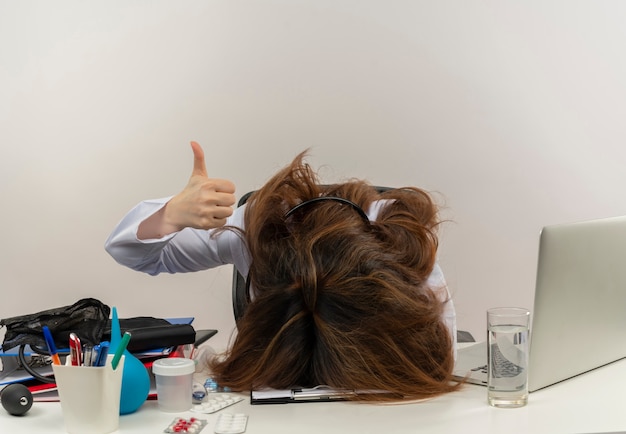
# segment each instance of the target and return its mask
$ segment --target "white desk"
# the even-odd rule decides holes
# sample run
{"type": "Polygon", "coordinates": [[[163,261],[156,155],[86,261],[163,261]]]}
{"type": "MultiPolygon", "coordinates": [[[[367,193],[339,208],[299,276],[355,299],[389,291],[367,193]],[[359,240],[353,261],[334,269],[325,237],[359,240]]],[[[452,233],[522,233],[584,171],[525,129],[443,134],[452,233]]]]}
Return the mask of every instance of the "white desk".
{"type": "MultiPolygon", "coordinates": [[[[626,408],[624,394],[626,387],[626,360],[621,360],[560,384],[532,393],[527,406],[519,409],[495,409],[486,404],[486,387],[467,385],[460,391],[425,402],[396,405],[378,405],[341,402],[250,406],[248,398],[222,411],[245,413],[249,415],[247,433],[285,434],[332,433],[451,433],[480,432],[484,433],[535,434],[626,432],[626,408]]],[[[60,403],[36,403],[24,417],[10,416],[0,408],[0,433],[65,433],[60,403]]],[[[189,417],[199,415],[195,413],[170,414],[159,412],[155,401],[148,401],[134,414],[121,416],[119,434],[161,433],[176,416],[189,417]]],[[[205,415],[209,423],[200,434],[212,434],[217,414],[205,415]]]]}

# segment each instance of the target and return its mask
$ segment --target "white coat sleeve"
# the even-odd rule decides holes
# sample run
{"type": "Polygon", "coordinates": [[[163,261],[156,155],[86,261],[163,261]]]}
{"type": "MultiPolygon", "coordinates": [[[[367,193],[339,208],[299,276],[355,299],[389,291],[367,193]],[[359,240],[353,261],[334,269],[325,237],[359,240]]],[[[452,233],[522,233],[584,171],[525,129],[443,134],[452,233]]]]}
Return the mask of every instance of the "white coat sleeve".
{"type": "MultiPolygon", "coordinates": [[[[118,224],[105,242],[105,249],[117,262],[134,270],[154,275],[161,273],[175,273],[199,271],[225,264],[234,264],[247,269],[248,254],[240,234],[232,230],[226,230],[215,233],[211,230],[202,230],[187,228],[159,239],[141,240],[137,238],[137,231],[141,222],[164,206],[170,198],[142,201],[126,215],[118,224]]],[[[227,225],[239,227],[243,227],[244,207],[238,207],[227,221],[227,225]]]]}
{"type": "Polygon", "coordinates": [[[438,263],[436,263],[427,281],[427,285],[439,294],[440,297],[444,304],[442,315],[442,319],[450,334],[452,340],[454,352],[454,358],[456,361],[457,349],[457,328],[455,307],[442,271],[438,263]]]}

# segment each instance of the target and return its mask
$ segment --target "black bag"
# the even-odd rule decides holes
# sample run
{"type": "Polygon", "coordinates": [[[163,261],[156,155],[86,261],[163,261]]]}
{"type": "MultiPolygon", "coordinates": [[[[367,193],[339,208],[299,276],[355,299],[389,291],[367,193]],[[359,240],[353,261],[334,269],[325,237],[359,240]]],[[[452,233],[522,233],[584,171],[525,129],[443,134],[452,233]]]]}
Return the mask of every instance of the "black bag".
{"type": "MultiPolygon", "coordinates": [[[[58,349],[67,349],[70,333],[76,333],[83,344],[94,345],[106,340],[110,340],[111,333],[110,308],[98,300],[91,298],[86,298],[78,301],[72,305],[46,310],[33,314],[18,316],[0,320],[0,325],[7,328],[1,350],[6,351],[21,345],[28,345],[36,351],[43,349],[42,353],[47,353],[45,340],[43,336],[42,328],[45,324],[50,330],[58,349]]],[[[127,350],[137,352],[160,348],[193,343],[195,339],[195,331],[191,325],[185,324],[174,325],[163,319],[145,316],[119,320],[121,332],[132,331],[132,337],[127,350]]]]}
{"type": "MultiPolygon", "coordinates": [[[[92,298],[84,298],[71,305],[45,310],[37,313],[13,317],[0,320],[0,327],[7,327],[1,350],[6,351],[19,346],[18,357],[23,368],[35,378],[43,382],[53,383],[54,379],[41,376],[31,368],[25,359],[24,350],[27,345],[36,353],[48,355],[47,346],[41,329],[48,325],[58,350],[67,349],[70,333],[75,333],[84,345],[95,345],[106,340],[111,341],[111,322],[109,318],[111,309],[100,301],[92,298]]],[[[171,324],[167,320],[145,316],[119,320],[121,333],[131,331],[132,338],[127,348],[132,352],[139,352],[154,349],[194,343],[195,339],[195,331],[190,324],[171,324]]]]}
{"type": "MultiPolygon", "coordinates": [[[[47,325],[54,338],[54,342],[59,349],[64,349],[68,347],[70,333],[76,333],[83,344],[95,345],[103,341],[111,341],[111,321],[109,317],[111,310],[107,305],[93,298],[84,298],[69,306],[58,307],[27,315],[17,316],[0,320],[0,325],[7,328],[2,346],[2,352],[21,345],[28,345],[36,351],[46,353],[46,342],[43,336],[42,327],[47,325]]],[[[120,319],[120,332],[132,331],[132,337],[127,349],[132,352],[140,352],[160,348],[194,343],[196,332],[190,324],[172,324],[164,319],[147,316],[140,316],[132,318],[120,319]]]]}
{"type": "Polygon", "coordinates": [[[76,333],[82,341],[91,345],[100,342],[110,313],[110,308],[98,300],[91,298],[84,298],[71,305],[42,311],[37,313],[13,317],[0,320],[0,325],[7,328],[1,350],[6,351],[20,345],[28,345],[39,348],[45,348],[46,344],[43,336],[42,327],[45,325],[49,327],[58,348],[67,348],[70,332],[76,333]]]}

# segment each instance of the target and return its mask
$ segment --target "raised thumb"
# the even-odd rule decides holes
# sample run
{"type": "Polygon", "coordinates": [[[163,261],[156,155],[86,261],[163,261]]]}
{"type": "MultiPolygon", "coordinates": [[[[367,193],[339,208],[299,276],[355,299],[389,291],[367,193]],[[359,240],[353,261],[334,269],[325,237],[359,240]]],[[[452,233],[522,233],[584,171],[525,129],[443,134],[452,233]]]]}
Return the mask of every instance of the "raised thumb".
{"type": "Polygon", "coordinates": [[[191,145],[194,156],[194,161],[192,175],[197,175],[201,176],[208,177],[204,156],[203,148],[196,142],[192,140],[191,145]]]}

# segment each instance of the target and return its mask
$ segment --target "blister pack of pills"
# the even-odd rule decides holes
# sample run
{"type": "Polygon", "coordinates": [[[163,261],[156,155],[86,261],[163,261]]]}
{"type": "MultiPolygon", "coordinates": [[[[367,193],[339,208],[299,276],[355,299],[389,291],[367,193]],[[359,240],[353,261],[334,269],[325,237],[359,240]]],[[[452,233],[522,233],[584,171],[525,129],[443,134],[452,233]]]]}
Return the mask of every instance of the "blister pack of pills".
{"type": "Polygon", "coordinates": [[[191,418],[187,419],[178,417],[173,420],[173,422],[162,432],[167,433],[186,433],[193,434],[198,433],[207,425],[207,421],[203,419],[191,418]]]}
{"type": "Polygon", "coordinates": [[[239,413],[235,414],[227,413],[221,413],[219,416],[215,426],[214,432],[217,434],[240,434],[245,432],[247,424],[248,418],[246,414],[239,413]]]}
{"type": "Polygon", "coordinates": [[[199,413],[203,413],[207,414],[214,413],[222,409],[237,403],[243,400],[244,398],[240,396],[229,394],[209,394],[207,400],[198,404],[193,405],[191,411],[199,413]]]}

